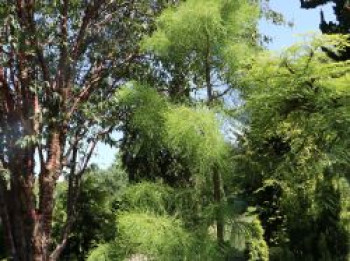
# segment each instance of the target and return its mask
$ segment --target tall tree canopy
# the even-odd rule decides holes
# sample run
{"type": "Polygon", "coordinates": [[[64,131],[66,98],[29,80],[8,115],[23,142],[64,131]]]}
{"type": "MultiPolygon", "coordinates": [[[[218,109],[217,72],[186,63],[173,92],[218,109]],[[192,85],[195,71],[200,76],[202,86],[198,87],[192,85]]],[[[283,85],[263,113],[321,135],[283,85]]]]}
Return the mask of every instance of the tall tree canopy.
{"type": "Polygon", "coordinates": [[[143,40],[142,48],[160,59],[160,69],[169,73],[170,93],[174,97],[190,95],[191,91],[206,88],[206,98],[209,103],[232,90],[232,72],[247,55],[252,55],[258,43],[257,22],[261,9],[258,1],[242,1],[208,0],[204,6],[202,1],[196,0],[191,0],[183,3],[177,8],[165,10],[156,22],[157,30],[149,37],[143,40]],[[221,88],[227,84],[226,88],[221,88]]]}
{"type": "MultiPolygon", "coordinates": [[[[181,3],[178,7],[168,9],[160,15],[156,22],[156,31],[143,39],[141,48],[146,53],[150,60],[156,81],[149,81],[148,84],[155,87],[161,92],[170,97],[172,101],[190,103],[204,100],[209,105],[232,94],[236,81],[235,72],[242,61],[257,51],[258,47],[257,21],[262,12],[259,1],[237,1],[215,0],[207,1],[205,5],[200,0],[192,0],[181,3]]],[[[160,176],[174,182],[188,180],[189,170],[184,164],[181,170],[175,169],[172,163],[180,160],[180,156],[172,153],[160,143],[160,139],[148,139],[160,134],[158,127],[162,124],[162,118],[151,113],[145,116],[144,111],[159,111],[165,105],[156,101],[154,94],[146,91],[139,91],[130,96],[128,102],[122,106],[122,129],[124,133],[121,148],[122,160],[131,175],[131,179],[138,180],[138,175],[146,175],[155,177],[160,176]],[[154,123],[146,133],[133,125],[131,118],[134,113],[134,118],[142,119],[146,123],[152,122],[151,117],[155,117],[154,123]],[[151,146],[150,141],[156,141],[151,146]],[[142,116],[137,116],[140,111],[142,116]]],[[[150,79],[143,79],[143,83],[150,79]]]]}

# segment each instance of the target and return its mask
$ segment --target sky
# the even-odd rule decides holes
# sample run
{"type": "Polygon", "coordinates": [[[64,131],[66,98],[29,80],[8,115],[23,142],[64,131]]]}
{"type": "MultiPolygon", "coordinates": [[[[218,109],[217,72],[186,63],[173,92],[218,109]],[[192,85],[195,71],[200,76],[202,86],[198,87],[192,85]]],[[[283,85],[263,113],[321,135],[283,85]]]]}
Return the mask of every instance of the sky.
{"type": "Polygon", "coordinates": [[[300,8],[300,0],[270,0],[270,5],[271,9],[279,12],[285,17],[286,21],[291,21],[294,25],[292,28],[285,26],[276,26],[271,24],[264,21],[260,21],[260,32],[268,35],[272,37],[273,42],[268,45],[268,48],[271,50],[278,51],[289,46],[298,41],[300,41],[300,34],[303,34],[311,32],[319,32],[320,14],[321,9],[323,10],[325,17],[326,21],[334,20],[334,16],[332,6],[331,4],[324,5],[324,6],[313,9],[306,10],[300,8]]]}
{"type": "MultiPolygon", "coordinates": [[[[312,32],[319,32],[320,14],[321,8],[324,12],[325,18],[327,20],[333,20],[334,18],[332,7],[330,4],[315,9],[305,10],[301,9],[299,0],[270,0],[270,7],[274,10],[279,12],[284,16],[286,20],[293,23],[293,27],[283,26],[276,26],[266,22],[267,21],[261,21],[259,25],[260,32],[271,37],[273,41],[267,46],[270,50],[279,51],[291,45],[296,42],[300,41],[300,35],[312,32]]],[[[107,145],[99,144],[95,153],[91,161],[92,163],[96,163],[100,168],[105,169],[113,164],[117,150],[107,145]]],[[[115,137],[120,139],[120,135],[116,134],[115,137]]]]}

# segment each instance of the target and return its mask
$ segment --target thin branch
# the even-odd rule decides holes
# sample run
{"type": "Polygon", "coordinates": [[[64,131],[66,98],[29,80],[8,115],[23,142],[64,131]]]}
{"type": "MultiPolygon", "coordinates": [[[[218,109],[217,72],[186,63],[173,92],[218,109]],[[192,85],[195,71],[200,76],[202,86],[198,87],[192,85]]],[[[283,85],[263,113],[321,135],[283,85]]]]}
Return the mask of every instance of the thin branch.
{"type": "Polygon", "coordinates": [[[216,99],[221,97],[225,95],[229,92],[232,91],[232,87],[230,86],[227,88],[222,92],[218,94],[214,95],[213,99],[216,99]]]}
{"type": "Polygon", "coordinates": [[[309,54],[308,59],[304,68],[304,69],[303,73],[305,74],[310,65],[311,62],[313,57],[314,57],[314,52],[312,49],[309,54]]]}
{"type": "Polygon", "coordinates": [[[95,137],[91,140],[90,144],[90,148],[87,154],[87,155],[83,161],[82,166],[80,170],[77,174],[77,176],[81,176],[85,171],[87,169],[88,163],[89,163],[95,149],[100,137],[109,133],[113,130],[114,126],[110,126],[110,127],[97,133],[95,137]]]}
{"type": "Polygon", "coordinates": [[[283,63],[288,70],[291,74],[296,74],[295,70],[290,66],[286,60],[285,59],[284,63],[283,63]]]}
{"type": "MultiPolygon", "coordinates": [[[[296,71],[289,65],[287,61],[284,61],[284,64],[290,73],[295,75],[296,73],[296,71]]],[[[305,81],[305,84],[309,86],[311,89],[316,90],[316,88],[313,83],[314,83],[314,79],[309,80],[311,81],[305,81]]],[[[311,59],[313,55],[312,53],[312,56],[310,55],[311,57],[309,59],[310,61],[311,59]]]]}
{"type": "Polygon", "coordinates": [[[93,70],[92,74],[91,72],[90,80],[85,86],[74,100],[73,104],[70,110],[68,115],[70,116],[71,115],[75,112],[81,102],[87,100],[92,92],[95,86],[97,86],[99,81],[101,80],[101,75],[104,69],[101,63],[93,70]]]}
{"type": "Polygon", "coordinates": [[[90,148],[88,152],[86,157],[83,159],[82,166],[78,173],[77,174],[78,177],[81,177],[87,168],[88,164],[89,163],[95,149],[98,141],[97,139],[93,139],[90,144],[90,148]]]}
{"type": "Polygon", "coordinates": [[[80,56],[81,55],[84,43],[84,39],[89,25],[94,17],[98,14],[99,9],[105,2],[105,0],[100,0],[102,1],[97,1],[96,0],[94,4],[88,4],[85,10],[81,26],[80,26],[78,34],[74,44],[73,43],[72,58],[72,63],[75,64],[77,60],[80,56]]]}

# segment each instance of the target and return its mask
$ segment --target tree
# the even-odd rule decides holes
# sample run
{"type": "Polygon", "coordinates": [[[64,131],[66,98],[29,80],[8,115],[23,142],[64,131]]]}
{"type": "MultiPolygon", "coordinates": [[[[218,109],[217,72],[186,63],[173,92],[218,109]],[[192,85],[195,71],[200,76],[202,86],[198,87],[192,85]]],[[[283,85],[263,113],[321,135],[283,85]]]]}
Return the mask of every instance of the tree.
{"type": "Polygon", "coordinates": [[[234,81],[233,72],[244,58],[248,55],[252,55],[258,44],[257,23],[260,12],[260,6],[258,1],[239,1],[214,0],[206,1],[206,6],[199,0],[191,0],[180,4],[178,8],[168,9],[157,20],[157,30],[149,37],[143,40],[143,49],[160,60],[160,69],[165,70],[168,75],[167,79],[169,83],[169,93],[173,99],[189,98],[190,94],[200,89],[206,89],[206,95],[202,95],[208,104],[230,92],[234,81]]]}
{"type": "MultiPolygon", "coordinates": [[[[128,189],[127,196],[124,204],[134,212],[143,213],[153,212],[157,215],[165,214],[180,219],[186,230],[192,234],[199,234],[203,237],[208,237],[208,230],[212,230],[216,243],[210,242],[219,247],[218,251],[222,258],[226,255],[232,254],[234,247],[230,245],[230,235],[240,230],[232,227],[239,227],[238,214],[234,206],[228,199],[227,191],[231,191],[227,187],[231,172],[231,149],[220,130],[221,126],[215,111],[203,106],[192,107],[172,104],[150,87],[143,87],[138,84],[133,83],[120,90],[119,96],[119,105],[128,107],[130,112],[128,125],[138,134],[134,137],[138,140],[130,148],[131,157],[136,155],[145,159],[148,164],[141,163],[142,169],[135,164],[135,169],[126,169],[130,171],[137,171],[137,183],[128,189]],[[171,155],[175,155],[173,162],[158,171],[159,150],[165,151],[171,155]],[[138,183],[143,180],[163,182],[171,186],[172,190],[161,190],[161,184],[147,184],[138,183]],[[166,193],[176,195],[177,200],[171,200],[167,196],[163,197],[166,193]],[[183,180],[183,169],[189,175],[183,180]],[[151,171],[144,174],[143,171],[151,171]],[[175,179],[179,182],[171,182],[175,179]]],[[[196,258],[206,258],[206,254],[191,250],[196,258]]],[[[243,222],[242,226],[250,226],[243,222]]],[[[135,243],[139,239],[135,238],[135,243]]]]}
{"type": "MultiPolygon", "coordinates": [[[[208,105],[210,105],[232,91],[235,81],[234,72],[249,49],[250,55],[258,47],[257,22],[260,12],[259,2],[253,1],[232,1],[210,0],[203,6],[202,1],[193,0],[182,3],[177,9],[169,9],[161,15],[157,22],[157,31],[143,41],[143,49],[160,58],[162,67],[169,68],[170,76],[170,97],[176,100],[182,97],[190,98],[192,90],[197,91],[204,87],[206,94],[202,96],[208,105]]],[[[204,168],[210,165],[210,170],[213,184],[214,200],[218,207],[216,221],[218,241],[223,245],[224,239],[224,223],[220,208],[223,199],[222,190],[222,180],[218,164],[205,157],[206,153],[200,155],[204,158],[197,157],[195,147],[205,146],[213,136],[209,136],[207,140],[202,140],[192,147],[193,151],[185,151],[180,153],[189,153],[198,160],[198,165],[204,168]],[[199,163],[204,159],[209,160],[204,164],[199,163]]],[[[194,116],[193,120],[201,122],[200,118],[188,113],[185,109],[177,111],[179,116],[190,117],[194,116]]],[[[196,142],[195,135],[189,133],[199,126],[189,126],[187,130],[178,128],[177,131],[185,131],[184,135],[190,134],[196,142]]],[[[177,133],[172,137],[175,141],[182,133],[177,133]]],[[[175,124],[167,130],[175,131],[175,124]]],[[[203,135],[211,134],[207,129],[203,135]]],[[[215,147],[221,142],[210,144],[215,147]]],[[[180,122],[186,119],[177,118],[180,122]]],[[[182,146],[179,141],[177,147],[182,146]]],[[[191,170],[195,173],[201,171],[191,170]]],[[[204,127],[207,122],[202,122],[204,127]]],[[[171,115],[176,118],[175,114],[171,115]]]]}
{"type": "Polygon", "coordinates": [[[0,211],[9,256],[15,260],[56,260],[65,246],[74,218],[74,204],[78,195],[80,179],[99,140],[111,142],[109,135],[113,127],[104,117],[110,112],[102,106],[102,101],[106,101],[121,83],[130,78],[131,72],[141,59],[138,55],[138,42],[144,34],[150,32],[154,16],[166,5],[166,1],[142,1],[137,3],[126,1],[85,1],[67,0],[59,1],[9,0],[0,4],[1,37],[0,96],[0,192],[1,198],[0,211]],[[55,187],[58,179],[65,172],[69,173],[67,216],[66,224],[62,232],[62,240],[56,247],[52,245],[51,237],[55,187]]]}
{"type": "Polygon", "coordinates": [[[343,224],[342,217],[346,209],[341,199],[345,191],[340,191],[338,176],[348,177],[347,168],[342,168],[350,164],[346,155],[349,148],[347,136],[349,125],[349,106],[348,102],[350,91],[346,83],[348,76],[348,61],[335,62],[322,50],[325,46],[336,55],[349,46],[347,36],[331,35],[316,38],[307,43],[302,43],[290,48],[279,57],[264,53],[248,65],[245,77],[246,83],[242,89],[246,99],[245,111],[248,115],[248,128],[241,142],[241,152],[237,157],[237,172],[242,174],[242,186],[245,190],[246,195],[256,207],[266,232],[265,236],[270,246],[286,248],[299,260],[319,260],[328,256],[333,260],[345,260],[348,254],[349,232],[343,224]]]}
{"type": "MultiPolygon", "coordinates": [[[[176,8],[166,10],[157,21],[157,30],[149,37],[143,40],[143,50],[158,61],[160,69],[165,71],[165,81],[169,83],[167,92],[173,101],[190,100],[191,93],[204,87],[207,95],[202,95],[209,106],[231,91],[235,78],[226,72],[233,72],[248,50],[254,50],[257,45],[257,37],[256,30],[260,7],[257,1],[227,1],[215,0],[207,1],[205,6],[199,0],[193,0],[182,3],[176,8]],[[221,86],[214,89],[215,84],[221,86]],[[191,91],[191,85],[195,85],[191,91]]],[[[194,153],[196,146],[202,146],[201,141],[191,147],[191,152],[176,151],[159,143],[160,139],[153,139],[153,135],[161,135],[161,130],[155,125],[145,132],[141,132],[130,125],[126,125],[123,146],[124,162],[132,172],[150,170],[143,167],[144,154],[153,157],[151,166],[155,166],[156,173],[148,172],[153,174],[160,173],[163,179],[170,166],[175,167],[171,173],[180,173],[179,178],[189,179],[189,173],[198,173],[198,170],[193,170],[190,161],[195,160],[182,156],[183,153],[194,153]],[[130,147],[136,148],[138,153],[132,153],[133,157],[128,157],[131,153],[130,147]],[[145,146],[150,140],[155,141],[154,146],[145,146]],[[180,161],[180,164],[171,165],[171,163],[180,161]],[[151,132],[151,139],[146,135],[151,132]]],[[[213,177],[213,188],[216,204],[220,206],[223,196],[221,175],[215,162],[211,167],[212,174],[206,174],[213,177]]],[[[223,243],[224,226],[218,213],[217,220],[218,240],[223,243]]],[[[184,112],[184,117],[193,115],[183,110],[178,110],[179,115],[184,112]]],[[[141,100],[143,106],[147,107],[147,100],[141,100]]],[[[194,132],[198,126],[192,126],[193,129],[189,130],[194,132]]],[[[201,122],[199,116],[192,119],[201,122]]],[[[161,122],[163,118],[155,116],[161,122]]],[[[205,164],[198,163],[204,168],[205,164]]],[[[210,159],[206,164],[211,164],[210,159]]],[[[204,126],[209,122],[203,122],[204,126]]],[[[205,144],[207,140],[201,140],[205,144]]]]}
{"type": "MultiPolygon", "coordinates": [[[[137,134],[136,138],[139,139],[135,145],[137,151],[136,155],[141,155],[143,159],[147,158],[150,166],[156,165],[155,168],[149,167],[135,170],[142,173],[142,171],[155,171],[156,173],[146,173],[149,177],[157,173],[164,181],[169,181],[167,175],[171,176],[175,174],[179,181],[186,181],[177,183],[169,183],[173,186],[188,187],[194,186],[200,190],[206,190],[208,183],[213,187],[214,199],[215,203],[219,209],[223,197],[222,192],[222,175],[225,169],[228,158],[229,150],[219,130],[219,125],[214,114],[208,109],[192,109],[185,106],[174,107],[167,103],[165,99],[160,96],[152,89],[143,87],[143,88],[136,84],[127,86],[120,96],[120,105],[127,105],[133,109],[128,126],[135,130],[137,134]],[[175,156],[176,163],[172,165],[168,165],[159,172],[158,168],[158,158],[162,156],[159,152],[161,150],[175,156]],[[163,172],[166,168],[170,168],[170,173],[163,172]],[[185,180],[180,179],[185,176],[185,180]]],[[[220,223],[218,231],[220,241],[223,241],[223,224],[220,223]]],[[[133,149],[128,152],[133,152],[133,149]]]]}
{"type": "MultiPolygon", "coordinates": [[[[210,103],[226,96],[233,90],[234,77],[229,78],[228,67],[234,70],[247,53],[246,50],[253,50],[257,45],[256,25],[260,7],[256,1],[226,1],[216,0],[210,1],[204,6],[202,1],[192,0],[181,3],[177,8],[170,8],[157,19],[156,30],[150,37],[146,37],[142,42],[142,50],[147,53],[151,69],[149,73],[155,76],[152,80],[146,78],[147,84],[170,97],[172,102],[185,103],[193,102],[192,96],[201,89],[208,88],[207,98],[210,103]]],[[[122,111],[121,119],[123,123],[122,130],[124,134],[121,145],[122,162],[127,169],[131,179],[136,181],[149,175],[149,179],[160,177],[173,184],[189,182],[190,173],[186,164],[181,164],[181,155],[174,155],[153,135],[160,135],[162,120],[156,113],[144,114],[143,110],[160,112],[165,104],[156,102],[155,93],[144,91],[135,93],[134,102],[130,99],[121,105],[122,111]],[[154,125],[142,129],[136,128],[132,119],[137,117],[146,123],[153,120],[148,117],[155,117],[154,125]],[[132,116],[140,111],[142,116],[132,116]]],[[[201,98],[206,99],[204,93],[201,98]]],[[[142,79],[143,84],[146,79],[142,79]]]]}

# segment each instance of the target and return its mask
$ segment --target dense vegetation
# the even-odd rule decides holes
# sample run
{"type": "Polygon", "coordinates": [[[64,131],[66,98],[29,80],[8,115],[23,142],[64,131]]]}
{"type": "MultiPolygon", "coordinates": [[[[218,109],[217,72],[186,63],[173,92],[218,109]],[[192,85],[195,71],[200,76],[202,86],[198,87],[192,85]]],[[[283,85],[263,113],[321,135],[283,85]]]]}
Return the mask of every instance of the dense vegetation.
{"type": "MultiPolygon", "coordinates": [[[[0,5],[0,20],[3,25],[0,65],[0,218],[0,259],[20,261],[75,260],[102,261],[116,260],[201,261],[237,260],[346,261],[350,259],[350,161],[349,148],[350,112],[349,61],[346,55],[350,48],[347,23],[342,12],[337,15],[339,31],[330,22],[324,36],[314,35],[278,54],[265,51],[264,42],[269,38],[258,32],[258,19],[265,18],[276,24],[284,24],[283,17],[269,8],[267,2],[254,0],[118,1],[94,1],[64,0],[59,2],[26,0],[9,2],[0,5]],[[114,165],[103,171],[89,162],[99,141],[118,148],[114,165]]],[[[311,8],[328,1],[302,1],[302,8],[311,8]]]]}

